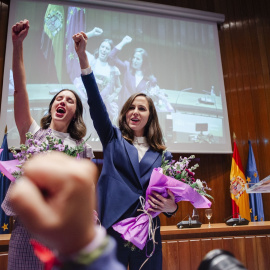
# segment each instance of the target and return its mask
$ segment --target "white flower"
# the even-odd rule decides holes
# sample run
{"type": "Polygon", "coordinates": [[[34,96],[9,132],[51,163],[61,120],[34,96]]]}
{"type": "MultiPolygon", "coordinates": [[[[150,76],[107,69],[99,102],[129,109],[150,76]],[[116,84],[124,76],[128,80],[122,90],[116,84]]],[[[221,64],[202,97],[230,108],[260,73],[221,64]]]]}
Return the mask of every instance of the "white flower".
{"type": "Polygon", "coordinates": [[[174,169],[178,171],[182,169],[181,166],[182,165],[181,162],[176,162],[173,167],[174,167],[174,169]]]}
{"type": "Polygon", "coordinates": [[[196,182],[197,185],[199,189],[202,189],[203,188],[203,184],[202,184],[201,180],[197,179],[196,182]]]}

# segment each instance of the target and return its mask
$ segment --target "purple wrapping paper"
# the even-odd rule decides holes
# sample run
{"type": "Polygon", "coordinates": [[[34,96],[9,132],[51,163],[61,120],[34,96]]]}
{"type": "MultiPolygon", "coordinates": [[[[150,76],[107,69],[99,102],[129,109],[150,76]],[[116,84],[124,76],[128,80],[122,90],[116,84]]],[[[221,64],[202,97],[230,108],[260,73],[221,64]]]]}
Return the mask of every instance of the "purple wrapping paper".
{"type": "MultiPolygon", "coordinates": [[[[147,210],[150,206],[148,202],[148,195],[152,193],[152,191],[156,191],[164,197],[168,197],[167,188],[174,194],[175,198],[175,202],[184,201],[190,201],[192,205],[196,208],[211,208],[211,202],[204,196],[200,194],[187,184],[168,176],[164,175],[161,168],[155,168],[152,173],[150,180],[149,185],[146,191],[146,200],[144,210],[147,210]]],[[[144,213],[136,217],[133,217],[125,219],[117,223],[112,226],[114,230],[120,233],[122,238],[132,243],[140,249],[142,250],[146,243],[148,235],[149,225],[149,219],[148,214],[144,213]]],[[[149,212],[153,218],[159,215],[161,212],[149,212]]]]}
{"type": "Polygon", "coordinates": [[[21,169],[15,166],[20,165],[21,165],[19,161],[15,159],[16,160],[4,161],[0,161],[0,170],[9,180],[14,181],[17,179],[11,174],[16,171],[20,171],[21,169]]]}

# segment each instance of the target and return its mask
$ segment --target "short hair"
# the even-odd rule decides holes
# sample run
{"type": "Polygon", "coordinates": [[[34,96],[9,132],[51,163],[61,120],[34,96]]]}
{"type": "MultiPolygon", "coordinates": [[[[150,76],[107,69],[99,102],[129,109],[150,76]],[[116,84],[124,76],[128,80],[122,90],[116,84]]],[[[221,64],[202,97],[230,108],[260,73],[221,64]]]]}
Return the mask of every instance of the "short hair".
{"type": "Polygon", "coordinates": [[[162,132],[160,127],[157,113],[153,102],[151,98],[145,94],[143,93],[136,93],[129,97],[129,98],[125,103],[122,108],[119,117],[119,128],[122,133],[122,135],[125,139],[131,143],[133,143],[134,139],[134,132],[128,125],[126,121],[126,114],[136,97],[141,96],[145,97],[148,102],[149,108],[149,117],[144,130],[144,136],[145,136],[150,147],[151,148],[156,151],[161,152],[159,151],[163,151],[167,148],[166,147],[164,143],[162,132]]]}
{"type": "Polygon", "coordinates": [[[73,93],[76,99],[76,107],[75,116],[73,120],[70,123],[68,127],[67,131],[73,139],[80,141],[86,134],[86,126],[83,120],[83,106],[80,98],[77,93],[72,90],[68,89],[62,89],[56,94],[55,95],[50,102],[48,110],[48,112],[40,121],[40,125],[42,129],[48,129],[51,123],[52,118],[51,115],[51,111],[52,105],[59,94],[64,91],[69,91],[73,93]]]}

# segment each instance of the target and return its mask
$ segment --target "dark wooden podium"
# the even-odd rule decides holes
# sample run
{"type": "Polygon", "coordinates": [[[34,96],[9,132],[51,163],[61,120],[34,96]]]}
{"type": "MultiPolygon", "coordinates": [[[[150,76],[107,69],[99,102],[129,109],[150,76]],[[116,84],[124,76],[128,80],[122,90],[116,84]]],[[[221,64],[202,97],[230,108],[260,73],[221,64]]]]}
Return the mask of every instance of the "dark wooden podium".
{"type": "MultiPolygon", "coordinates": [[[[227,250],[234,254],[236,258],[240,260],[249,270],[270,270],[270,221],[264,222],[250,222],[249,225],[243,226],[228,226],[224,223],[214,223],[210,229],[207,224],[203,224],[201,228],[179,229],[175,226],[161,226],[161,230],[163,253],[163,270],[197,270],[197,268],[203,258],[210,250],[218,248],[227,250]]],[[[0,270],[7,270],[8,243],[9,245],[10,234],[5,235],[0,235],[0,270]]]]}
{"type": "Polygon", "coordinates": [[[0,234],[0,270],[6,270],[7,268],[8,250],[9,240],[10,238],[10,234],[0,234]]]}
{"type": "Polygon", "coordinates": [[[270,222],[250,222],[249,225],[243,226],[228,226],[224,223],[220,223],[212,224],[210,229],[207,224],[203,224],[201,228],[179,229],[175,226],[161,226],[161,230],[163,253],[163,270],[196,270],[204,256],[212,249],[221,249],[228,250],[250,270],[266,270],[270,269],[270,222]]]}

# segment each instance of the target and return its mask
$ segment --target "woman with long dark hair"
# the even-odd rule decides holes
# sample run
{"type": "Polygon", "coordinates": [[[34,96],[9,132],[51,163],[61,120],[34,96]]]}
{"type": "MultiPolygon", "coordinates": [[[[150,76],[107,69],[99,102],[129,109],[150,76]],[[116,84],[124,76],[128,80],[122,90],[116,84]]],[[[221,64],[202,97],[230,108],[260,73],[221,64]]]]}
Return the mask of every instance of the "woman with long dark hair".
{"type": "MultiPolygon", "coordinates": [[[[118,244],[117,256],[119,261],[131,270],[138,270],[146,258],[146,246],[143,251],[137,249],[133,251],[125,245],[128,244],[121,238],[120,234],[113,230],[112,225],[125,218],[136,216],[141,212],[136,211],[141,208],[140,200],[140,196],[144,196],[150,180],[150,176],[154,168],[161,166],[162,154],[166,147],[164,144],[155,107],[151,98],[142,93],[138,93],[131,95],[125,103],[121,110],[119,118],[119,128],[113,126],[110,120],[104,103],[97,86],[94,75],[88,61],[85,50],[87,42],[87,36],[82,32],[73,36],[75,43],[75,49],[78,55],[82,72],[82,79],[87,92],[91,117],[103,147],[103,155],[104,159],[102,171],[98,183],[98,201],[99,215],[102,225],[107,229],[109,234],[115,238],[118,244]]],[[[156,192],[149,196],[150,211],[159,212],[163,212],[170,216],[178,209],[173,194],[168,190],[169,197],[165,198],[156,192]]],[[[159,227],[160,224],[158,216],[154,220],[158,227],[155,239],[157,243],[154,254],[143,267],[147,269],[157,270],[162,268],[162,252],[161,239],[159,227]]],[[[166,151],[165,157],[171,160],[171,154],[166,151]]]]}
{"type": "MultiPolygon", "coordinates": [[[[38,125],[31,115],[30,110],[28,95],[26,87],[26,80],[24,63],[23,58],[23,42],[27,35],[30,26],[28,20],[17,22],[12,28],[13,56],[12,64],[15,90],[14,95],[14,115],[20,138],[21,143],[26,143],[26,133],[31,132],[35,140],[37,140],[41,143],[47,141],[46,137],[49,135],[56,139],[61,139],[63,143],[69,147],[75,147],[81,144],[86,133],[86,127],[83,121],[82,116],[83,109],[81,100],[76,93],[68,89],[64,89],[55,95],[51,101],[49,107],[48,114],[41,119],[41,126],[38,125]]],[[[8,270],[22,270],[27,269],[40,270],[44,269],[44,265],[35,255],[29,240],[32,236],[24,227],[14,211],[9,199],[9,190],[2,205],[3,209],[8,216],[14,216],[15,221],[9,244],[8,270]]],[[[93,158],[92,148],[88,144],[84,144],[84,150],[80,153],[80,157],[85,158],[93,158]]]]}

